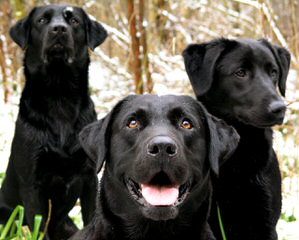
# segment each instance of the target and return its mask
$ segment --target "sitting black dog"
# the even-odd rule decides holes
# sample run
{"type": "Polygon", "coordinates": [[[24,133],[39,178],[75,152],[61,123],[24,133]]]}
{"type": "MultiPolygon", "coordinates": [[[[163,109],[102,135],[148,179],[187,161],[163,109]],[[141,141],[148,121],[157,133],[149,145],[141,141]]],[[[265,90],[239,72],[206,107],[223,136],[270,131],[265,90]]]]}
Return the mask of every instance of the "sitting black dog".
{"type": "Polygon", "coordinates": [[[0,194],[0,222],[5,223],[14,207],[19,204],[25,206],[25,221],[32,228],[35,214],[43,214],[43,223],[47,220],[49,201],[51,199],[52,211],[48,229],[50,238],[55,239],[62,239],[67,238],[76,231],[76,227],[67,215],[79,197],[81,201],[84,224],[89,222],[95,210],[95,203],[97,180],[95,167],[88,159],[81,147],[78,140],[78,134],[84,126],[96,120],[96,114],[88,91],[88,73],[89,59],[88,48],[94,49],[104,41],[107,35],[101,24],[90,19],[81,8],[61,5],[50,5],[48,6],[34,8],[27,17],[19,21],[11,29],[11,37],[21,48],[25,49],[24,67],[26,79],[26,83],[20,101],[20,105],[7,173],[0,194]]]}
{"type": "MultiPolygon", "coordinates": [[[[290,54],[286,49],[272,44],[264,39],[259,40],[243,39],[231,40],[223,38],[200,44],[193,44],[187,47],[183,53],[186,69],[196,96],[207,108],[209,112],[235,127],[240,136],[240,142],[236,151],[226,163],[221,167],[219,176],[214,185],[215,200],[219,205],[225,230],[229,240],[277,240],[276,225],[279,218],[281,209],[281,179],[278,162],[272,146],[272,131],[270,127],[283,122],[286,107],[276,90],[278,85],[281,95],[285,95],[286,81],[290,63],[290,54]]],[[[216,207],[212,207],[210,224],[218,239],[221,239],[220,231],[217,227],[218,223],[216,207]]]]}
{"type": "Polygon", "coordinates": [[[101,183],[97,210],[94,220],[84,229],[76,233],[71,239],[131,240],[152,239],[161,240],[204,239],[215,240],[206,221],[209,213],[211,192],[210,175],[211,171],[218,173],[219,161],[223,161],[230,156],[236,147],[239,137],[233,128],[228,126],[222,121],[216,119],[209,115],[201,104],[189,96],[180,96],[132,95],[119,102],[111,112],[103,119],[84,128],[80,135],[82,145],[90,157],[96,161],[98,172],[101,168],[103,163],[106,163],[101,183]]]}

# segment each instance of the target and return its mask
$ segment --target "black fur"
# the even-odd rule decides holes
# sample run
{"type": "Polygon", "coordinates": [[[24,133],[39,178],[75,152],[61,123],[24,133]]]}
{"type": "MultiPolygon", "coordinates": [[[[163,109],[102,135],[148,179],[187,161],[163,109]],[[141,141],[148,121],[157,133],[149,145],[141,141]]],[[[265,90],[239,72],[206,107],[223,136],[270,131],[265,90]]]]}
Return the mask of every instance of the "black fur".
{"type": "MultiPolygon", "coordinates": [[[[235,149],[239,138],[234,129],[223,122],[209,115],[200,103],[190,97],[180,96],[132,95],[117,104],[115,108],[103,119],[84,128],[80,135],[82,146],[92,159],[98,162],[98,172],[105,161],[105,167],[101,183],[97,212],[93,222],[83,230],[74,235],[72,239],[131,240],[162,240],[203,239],[215,240],[207,223],[207,217],[209,212],[211,191],[210,178],[210,171],[218,172],[219,159],[223,161],[230,156],[235,149]],[[180,192],[172,202],[152,202],[145,193],[146,185],[149,189],[166,188],[180,188],[180,192]],[[182,124],[186,124],[187,128],[183,128],[182,124]],[[133,123],[133,127],[129,124],[133,123]]],[[[153,196],[155,191],[149,195],[156,200],[153,196]]]]}
{"type": "Polygon", "coordinates": [[[97,181],[95,166],[88,158],[80,146],[77,135],[84,126],[96,120],[96,114],[88,91],[88,70],[89,62],[88,47],[92,49],[102,43],[108,34],[98,22],[91,20],[81,8],[61,5],[50,5],[48,6],[34,8],[27,17],[19,21],[11,29],[10,33],[12,38],[21,48],[25,49],[24,68],[26,83],[21,96],[19,110],[6,177],[0,192],[0,222],[5,223],[13,209],[19,204],[25,206],[25,222],[33,229],[34,215],[43,214],[43,228],[48,215],[48,200],[51,200],[52,209],[47,238],[56,239],[66,239],[78,229],[67,215],[80,197],[84,224],[89,222],[94,212],[97,181]]]}
{"type": "Polygon", "coordinates": [[[223,38],[200,44],[189,45],[183,52],[186,70],[190,79],[194,91],[198,100],[203,102],[209,112],[233,125],[240,136],[240,142],[236,151],[228,161],[221,167],[219,176],[214,182],[214,204],[211,215],[210,224],[218,240],[221,239],[215,204],[219,205],[228,240],[277,240],[277,235],[275,227],[280,215],[281,207],[281,178],[277,159],[272,147],[272,131],[270,127],[283,122],[286,107],[276,90],[278,85],[281,95],[285,95],[286,80],[290,63],[290,54],[285,48],[271,44],[265,39],[256,40],[244,39],[231,40],[223,38]]]}

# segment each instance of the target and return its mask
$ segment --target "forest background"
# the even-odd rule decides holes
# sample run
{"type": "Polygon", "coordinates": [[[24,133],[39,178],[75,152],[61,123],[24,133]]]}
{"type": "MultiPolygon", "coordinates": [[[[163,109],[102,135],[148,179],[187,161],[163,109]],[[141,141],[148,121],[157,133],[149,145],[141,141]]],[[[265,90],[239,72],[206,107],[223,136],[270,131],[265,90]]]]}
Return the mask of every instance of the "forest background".
{"type": "Polygon", "coordinates": [[[10,146],[14,131],[14,125],[18,110],[19,99],[24,83],[22,63],[23,55],[22,51],[9,37],[9,29],[16,21],[24,17],[35,5],[60,4],[69,4],[82,7],[93,17],[102,23],[109,33],[107,40],[91,54],[92,63],[90,67],[90,88],[99,118],[103,117],[114,105],[119,100],[130,93],[185,94],[193,96],[192,90],[184,68],[183,60],[181,54],[184,48],[191,43],[207,41],[218,37],[259,39],[265,37],[271,41],[288,49],[292,56],[285,101],[288,107],[283,125],[274,127],[274,146],[280,162],[281,171],[283,178],[283,206],[281,219],[278,224],[279,240],[299,240],[299,107],[299,0],[293,0],[177,0],[70,0],[66,1],[44,0],[0,0],[0,173],[5,171],[10,152],[10,146]]]}

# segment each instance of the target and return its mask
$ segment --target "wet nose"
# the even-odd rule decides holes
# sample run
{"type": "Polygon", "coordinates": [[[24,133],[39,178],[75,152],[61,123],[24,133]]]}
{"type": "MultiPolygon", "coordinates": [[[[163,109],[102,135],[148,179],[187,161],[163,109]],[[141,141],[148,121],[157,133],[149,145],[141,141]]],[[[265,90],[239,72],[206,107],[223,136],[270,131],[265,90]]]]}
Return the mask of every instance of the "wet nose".
{"type": "Polygon", "coordinates": [[[269,106],[269,112],[275,115],[280,116],[284,116],[286,109],[286,108],[285,104],[281,101],[276,101],[272,102],[269,106]]]}
{"type": "Polygon", "coordinates": [[[176,155],[177,153],[177,146],[173,139],[167,136],[159,136],[152,138],[148,145],[147,149],[147,153],[148,155],[156,157],[162,155],[172,157],[176,155]]]}
{"type": "Polygon", "coordinates": [[[57,24],[53,26],[52,25],[51,32],[54,34],[61,34],[66,33],[67,29],[65,25],[63,24],[57,24]]]}

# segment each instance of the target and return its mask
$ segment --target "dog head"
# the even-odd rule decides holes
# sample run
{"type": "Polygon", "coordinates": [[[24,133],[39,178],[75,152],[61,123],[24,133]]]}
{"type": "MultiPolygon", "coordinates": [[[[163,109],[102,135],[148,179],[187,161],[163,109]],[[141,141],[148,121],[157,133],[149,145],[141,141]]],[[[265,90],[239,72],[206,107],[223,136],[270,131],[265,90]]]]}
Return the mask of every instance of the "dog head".
{"type": "Polygon", "coordinates": [[[222,121],[210,116],[199,102],[187,96],[178,96],[134,95],[126,98],[122,101],[103,119],[84,128],[80,135],[81,144],[87,153],[96,163],[99,172],[104,161],[106,162],[103,180],[106,190],[104,195],[109,195],[110,202],[108,202],[109,207],[117,215],[122,215],[123,209],[130,209],[130,213],[157,221],[177,218],[181,208],[187,205],[198,206],[207,196],[209,174],[211,168],[214,173],[218,174],[219,165],[233,153],[237,145],[239,137],[233,128],[229,127],[222,121]]]}
{"type": "Polygon", "coordinates": [[[71,63],[76,59],[81,60],[80,55],[87,54],[87,47],[91,48],[92,50],[103,42],[107,38],[107,33],[101,24],[89,18],[82,8],[62,5],[47,5],[49,6],[36,7],[32,9],[28,16],[18,22],[11,28],[10,33],[12,38],[22,49],[26,49],[31,56],[45,63],[60,61],[71,63]]]}
{"type": "Polygon", "coordinates": [[[205,103],[211,113],[227,120],[230,119],[237,120],[247,124],[259,127],[267,127],[282,123],[285,113],[286,107],[276,90],[278,85],[282,97],[285,95],[286,81],[290,63],[290,55],[287,50],[279,46],[271,44],[265,39],[255,40],[245,39],[231,40],[223,38],[200,44],[194,44],[190,45],[184,50],[183,54],[186,70],[197,98],[205,103]]]}

